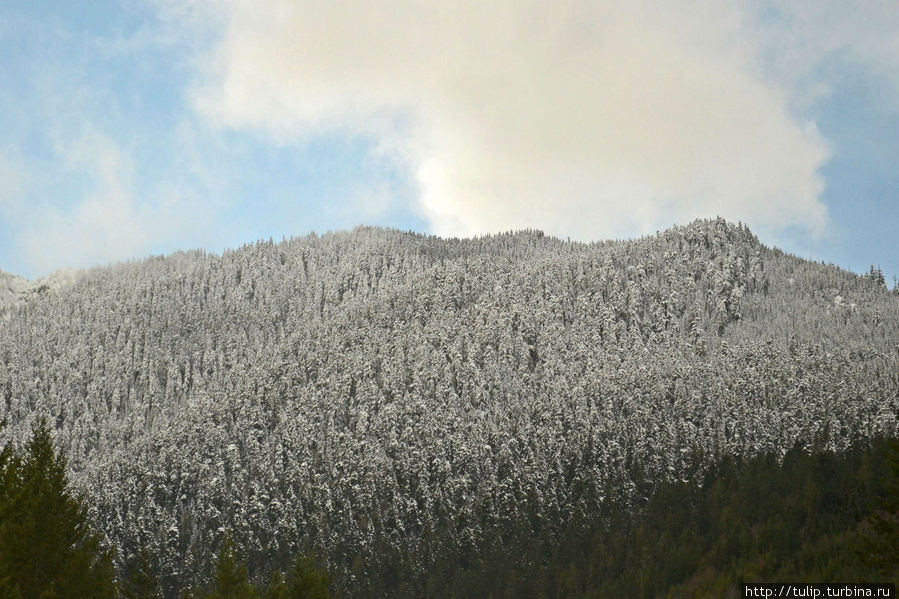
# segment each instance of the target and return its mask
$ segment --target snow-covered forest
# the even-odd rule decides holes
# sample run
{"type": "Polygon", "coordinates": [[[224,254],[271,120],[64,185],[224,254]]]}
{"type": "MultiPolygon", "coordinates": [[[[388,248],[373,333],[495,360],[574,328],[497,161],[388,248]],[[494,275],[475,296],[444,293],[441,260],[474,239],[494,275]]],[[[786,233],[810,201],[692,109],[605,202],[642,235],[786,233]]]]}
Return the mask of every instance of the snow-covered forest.
{"type": "Polygon", "coordinates": [[[844,450],[872,437],[899,435],[899,295],[888,290],[876,268],[862,276],[764,247],[745,226],[703,220],[637,240],[585,244],[562,241],[532,230],[459,241],[375,228],[249,245],[217,255],[193,251],[85,271],[71,284],[7,300],[0,323],[0,417],[8,420],[4,438],[25,439],[40,416],[55,424],[56,443],[67,455],[73,484],[86,495],[92,520],[116,554],[118,569],[143,548],[153,556],[166,594],[210,580],[212,556],[227,533],[240,547],[253,575],[264,581],[271,563],[287,562],[300,550],[323,556],[338,590],[353,596],[378,595],[393,587],[413,597],[435,560],[502,537],[510,523],[529,522],[534,535],[553,537],[581,515],[633,504],[662,482],[696,481],[723,456],[783,455],[797,444],[808,450],[844,450]]]}

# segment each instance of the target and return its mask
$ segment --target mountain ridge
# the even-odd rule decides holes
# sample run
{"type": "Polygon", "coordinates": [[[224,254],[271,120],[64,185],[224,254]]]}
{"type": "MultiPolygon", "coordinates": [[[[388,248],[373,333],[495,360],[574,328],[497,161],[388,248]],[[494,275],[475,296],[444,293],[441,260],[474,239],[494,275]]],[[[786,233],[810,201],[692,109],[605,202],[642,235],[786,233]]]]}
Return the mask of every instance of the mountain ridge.
{"type": "Polygon", "coordinates": [[[194,250],[85,272],[74,285],[19,306],[0,334],[0,415],[11,422],[4,435],[24,439],[33,419],[43,414],[55,423],[57,443],[69,457],[73,480],[88,498],[92,517],[122,560],[146,547],[156,555],[167,597],[209,579],[210,554],[229,530],[260,578],[271,563],[301,547],[312,547],[335,570],[337,589],[360,596],[421,596],[416,582],[448,547],[474,547],[532,513],[535,534],[556,535],[580,513],[600,513],[610,504],[630,505],[665,480],[696,480],[721,457],[785,452],[798,444],[808,450],[842,451],[875,436],[895,436],[899,427],[899,299],[877,281],[765,248],[745,225],[702,220],[636,240],[573,244],[532,231],[467,239],[445,239],[374,228],[251,244],[216,255],[194,250]],[[413,574],[401,593],[391,567],[413,574]]]}

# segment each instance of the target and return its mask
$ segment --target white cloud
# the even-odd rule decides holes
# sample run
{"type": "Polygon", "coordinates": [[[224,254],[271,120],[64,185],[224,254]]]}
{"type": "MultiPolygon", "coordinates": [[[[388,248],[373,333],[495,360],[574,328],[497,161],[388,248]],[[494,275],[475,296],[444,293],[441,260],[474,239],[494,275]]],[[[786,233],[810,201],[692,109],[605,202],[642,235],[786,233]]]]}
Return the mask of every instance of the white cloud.
{"type": "Polygon", "coordinates": [[[86,175],[91,183],[72,208],[67,208],[55,203],[35,204],[30,208],[28,218],[17,222],[16,248],[24,264],[36,275],[43,275],[62,266],[82,267],[141,256],[165,240],[183,232],[187,224],[184,215],[173,209],[175,204],[171,196],[151,202],[141,201],[133,189],[133,165],[127,153],[110,138],[90,127],[74,141],[57,148],[60,157],[71,173],[86,175]]]}
{"type": "Polygon", "coordinates": [[[806,109],[829,97],[835,87],[845,83],[841,79],[846,69],[860,70],[881,93],[879,110],[899,111],[899,23],[899,3],[882,0],[857,0],[850,2],[835,0],[817,0],[813,2],[795,2],[787,0],[744,0],[747,19],[751,21],[759,55],[768,75],[788,90],[795,106],[806,109]]]}
{"type": "Polygon", "coordinates": [[[429,3],[401,1],[328,3],[282,0],[266,3],[266,11],[250,0],[192,3],[192,21],[205,8],[223,23],[219,37],[198,63],[198,80],[191,94],[195,107],[209,121],[223,127],[258,132],[281,144],[333,130],[374,136],[415,175],[420,189],[420,209],[438,234],[467,234],[531,226],[582,239],[652,230],[675,221],[718,214],[771,230],[797,225],[818,233],[827,225],[827,211],[819,199],[824,185],[819,171],[829,152],[815,126],[791,113],[791,93],[782,81],[763,76],[757,27],[733,4],[722,2],[602,2],[570,0],[550,3],[520,1],[429,3]]]}

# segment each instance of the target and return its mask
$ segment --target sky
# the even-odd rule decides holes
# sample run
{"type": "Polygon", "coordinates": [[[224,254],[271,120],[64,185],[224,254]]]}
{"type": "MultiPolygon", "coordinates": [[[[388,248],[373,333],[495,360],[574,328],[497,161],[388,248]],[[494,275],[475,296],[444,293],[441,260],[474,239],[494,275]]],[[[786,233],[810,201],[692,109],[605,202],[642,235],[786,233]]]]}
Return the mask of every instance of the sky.
{"type": "Polygon", "coordinates": [[[0,5],[0,269],[34,279],[61,268],[79,268],[191,248],[219,251],[257,240],[376,225],[448,236],[467,236],[527,228],[581,241],[641,236],[698,218],[719,216],[748,224],[763,242],[807,258],[863,272],[873,263],[890,279],[899,274],[899,3],[889,0],[795,2],[783,0],[580,0],[408,1],[224,0],[97,0],[90,2],[5,0],[0,5]]]}

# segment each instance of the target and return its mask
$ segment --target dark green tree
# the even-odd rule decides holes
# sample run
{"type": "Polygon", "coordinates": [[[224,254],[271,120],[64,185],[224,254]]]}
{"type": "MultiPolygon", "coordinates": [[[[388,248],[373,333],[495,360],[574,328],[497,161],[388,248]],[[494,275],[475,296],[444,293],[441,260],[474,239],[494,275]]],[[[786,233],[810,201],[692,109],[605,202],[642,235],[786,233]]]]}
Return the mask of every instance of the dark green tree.
{"type": "Polygon", "coordinates": [[[264,599],[291,599],[290,590],[281,572],[276,570],[273,574],[271,581],[265,592],[264,599]]]}
{"type": "Polygon", "coordinates": [[[9,443],[0,454],[0,591],[5,596],[69,598],[99,598],[115,596],[115,581],[109,553],[101,548],[99,536],[91,531],[82,498],[69,490],[65,459],[54,452],[51,432],[45,419],[41,419],[33,429],[33,434],[22,455],[17,455],[9,443]]]}
{"type": "Polygon", "coordinates": [[[217,559],[214,586],[211,590],[191,590],[186,593],[186,597],[193,599],[257,599],[261,597],[265,599],[330,599],[329,588],[330,578],[323,570],[319,569],[314,559],[302,556],[296,559],[286,577],[279,571],[275,571],[269,585],[264,590],[257,590],[249,581],[248,569],[245,563],[239,559],[234,542],[230,537],[226,537],[219,551],[217,559]]]}
{"type": "Polygon", "coordinates": [[[248,571],[246,565],[238,559],[233,541],[229,535],[223,542],[217,558],[214,588],[210,591],[193,594],[198,599],[258,599],[258,593],[248,581],[248,571]]]}
{"type": "Polygon", "coordinates": [[[892,440],[886,460],[888,469],[885,478],[886,493],[881,502],[880,508],[873,514],[861,528],[860,554],[865,562],[876,570],[878,574],[895,581],[899,579],[899,440],[892,440]]]}
{"type": "MultiPolygon", "coordinates": [[[[18,458],[13,452],[11,444],[7,443],[0,452],[0,535],[4,528],[3,524],[12,516],[10,507],[12,494],[18,480],[20,465],[18,458]]],[[[17,599],[21,597],[18,586],[11,573],[7,572],[5,553],[0,546],[0,596],[9,597],[13,599],[17,599]]],[[[0,425],[0,430],[6,426],[5,419],[0,425]]]]}
{"type": "Polygon", "coordinates": [[[144,549],[129,558],[125,564],[125,570],[120,581],[120,594],[126,599],[157,599],[160,594],[158,575],[150,553],[144,549]]]}
{"type": "Polygon", "coordinates": [[[329,576],[317,567],[315,560],[309,557],[300,556],[295,561],[292,568],[287,577],[286,594],[282,595],[274,595],[274,597],[284,597],[288,599],[330,599],[328,587],[330,580],[329,576]]]}

